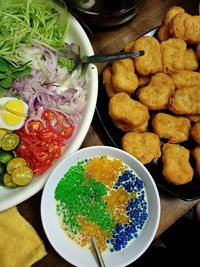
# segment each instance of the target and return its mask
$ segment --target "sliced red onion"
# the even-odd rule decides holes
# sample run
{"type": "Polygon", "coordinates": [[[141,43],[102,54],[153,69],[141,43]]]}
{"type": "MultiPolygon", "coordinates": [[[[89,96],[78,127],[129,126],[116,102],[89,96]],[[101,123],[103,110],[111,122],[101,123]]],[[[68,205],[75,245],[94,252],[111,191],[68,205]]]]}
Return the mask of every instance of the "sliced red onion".
{"type": "MultiPolygon", "coordinates": [[[[31,75],[19,78],[15,80],[9,93],[13,95],[16,91],[20,96],[29,106],[29,115],[30,119],[34,119],[37,117],[39,121],[41,118],[41,112],[45,107],[60,112],[76,127],[77,127],[82,117],[86,103],[87,95],[87,86],[89,78],[87,72],[85,76],[81,74],[81,67],[79,67],[71,73],[68,72],[66,68],[62,68],[57,65],[57,53],[42,45],[36,43],[35,49],[41,53],[39,64],[41,67],[39,71],[38,68],[32,70],[31,75]]],[[[69,53],[73,52],[78,49],[78,45],[72,44],[68,46],[69,53]]]]}

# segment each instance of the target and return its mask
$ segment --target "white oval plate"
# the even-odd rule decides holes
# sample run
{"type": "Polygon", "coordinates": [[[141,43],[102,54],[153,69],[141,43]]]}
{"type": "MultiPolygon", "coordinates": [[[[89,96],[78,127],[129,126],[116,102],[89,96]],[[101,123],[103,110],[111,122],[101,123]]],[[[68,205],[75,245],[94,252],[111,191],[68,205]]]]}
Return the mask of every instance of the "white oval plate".
{"type": "Polygon", "coordinates": [[[77,162],[91,157],[107,155],[109,157],[121,159],[126,164],[135,171],[137,175],[143,179],[145,186],[147,196],[148,208],[148,218],[138,238],[133,241],[124,249],[118,252],[109,252],[108,249],[101,254],[103,258],[106,266],[113,267],[123,267],[128,265],[133,262],[144,253],[151,243],[156,233],[159,224],[160,216],[160,200],[156,185],[152,177],[145,167],[135,158],[126,152],[116,148],[105,146],[94,146],[92,147],[84,148],[71,154],[58,165],[51,174],[44,188],[41,201],[41,216],[44,230],[51,244],[60,256],[75,266],[82,267],[99,267],[98,263],[91,251],[88,249],[82,248],[74,243],[71,239],[69,239],[60,226],[57,214],[56,213],[56,205],[54,195],[55,190],[58,183],[64,174],[71,166],[76,165],[77,162]]]}
{"type": "MultiPolygon", "coordinates": [[[[22,202],[29,198],[38,192],[42,189],[49,175],[52,171],[62,159],[71,153],[79,149],[87,133],[91,123],[95,110],[98,88],[98,73],[97,69],[95,65],[90,64],[89,69],[91,80],[90,78],[88,89],[88,100],[85,112],[77,132],[73,139],[65,151],[61,158],[57,160],[51,168],[43,175],[39,177],[35,177],[31,183],[27,186],[14,189],[10,189],[2,186],[0,186],[0,211],[5,210],[22,202]]],[[[82,54],[85,55],[93,55],[94,53],[92,46],[85,32],[81,26],[75,18],[69,13],[69,28],[66,41],[69,43],[73,42],[80,45],[82,54]]]]}

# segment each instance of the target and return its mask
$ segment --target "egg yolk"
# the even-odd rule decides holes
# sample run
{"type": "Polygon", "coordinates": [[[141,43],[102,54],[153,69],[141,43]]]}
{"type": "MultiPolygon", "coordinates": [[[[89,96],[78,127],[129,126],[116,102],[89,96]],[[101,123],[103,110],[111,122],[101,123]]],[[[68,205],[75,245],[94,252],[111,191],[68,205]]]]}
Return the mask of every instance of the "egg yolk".
{"type": "MultiPolygon", "coordinates": [[[[24,117],[26,116],[24,108],[23,102],[17,99],[16,100],[12,100],[7,102],[4,106],[4,109],[9,112],[12,113],[14,114],[12,115],[15,115],[19,117],[24,117]]],[[[13,116],[13,121],[16,120],[17,120],[17,117],[15,120],[13,116]]],[[[22,119],[20,118],[18,119],[20,120],[22,119]]]]}
{"type": "Polygon", "coordinates": [[[5,111],[2,112],[2,116],[3,120],[7,123],[5,124],[12,125],[16,125],[20,122],[22,118],[8,111],[3,110],[5,111]]]}

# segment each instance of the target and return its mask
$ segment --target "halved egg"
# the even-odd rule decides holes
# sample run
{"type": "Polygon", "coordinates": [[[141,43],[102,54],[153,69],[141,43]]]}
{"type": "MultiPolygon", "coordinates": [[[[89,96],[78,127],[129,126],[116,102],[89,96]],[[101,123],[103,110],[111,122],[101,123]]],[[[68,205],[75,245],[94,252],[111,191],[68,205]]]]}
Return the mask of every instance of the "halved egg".
{"type": "Polygon", "coordinates": [[[24,125],[26,117],[27,117],[28,109],[28,105],[23,101],[14,97],[2,97],[4,98],[0,98],[0,128],[11,130],[15,130],[19,129],[24,125]]]}

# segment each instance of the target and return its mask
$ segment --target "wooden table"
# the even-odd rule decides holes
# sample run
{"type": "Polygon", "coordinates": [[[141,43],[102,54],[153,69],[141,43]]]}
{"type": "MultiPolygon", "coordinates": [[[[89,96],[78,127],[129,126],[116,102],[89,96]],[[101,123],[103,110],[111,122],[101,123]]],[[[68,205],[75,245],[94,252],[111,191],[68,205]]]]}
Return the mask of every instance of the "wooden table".
{"type": "MultiPolygon", "coordinates": [[[[164,14],[169,7],[173,5],[178,5],[183,7],[189,14],[197,14],[199,1],[195,0],[186,1],[182,0],[173,1],[173,0],[164,1],[156,0],[144,0],[139,13],[135,18],[125,24],[112,29],[101,31],[94,31],[93,36],[89,36],[91,40],[95,53],[107,53],[120,51],[128,42],[140,36],[161,24],[162,19],[164,14]]],[[[40,208],[41,192],[40,192],[26,201],[18,205],[18,209],[23,216],[32,224],[44,242],[48,253],[43,259],[34,264],[34,267],[52,267],[62,267],[73,266],[60,257],[54,250],[48,241],[43,230],[40,217],[40,208]]],[[[156,236],[157,237],[197,203],[194,201],[189,202],[178,199],[159,190],[161,203],[161,215],[159,227],[156,236]]],[[[106,145],[107,141],[101,131],[95,116],[88,133],[82,145],[84,147],[94,145],[106,145]]],[[[105,65],[98,65],[99,73],[105,65]]]]}

